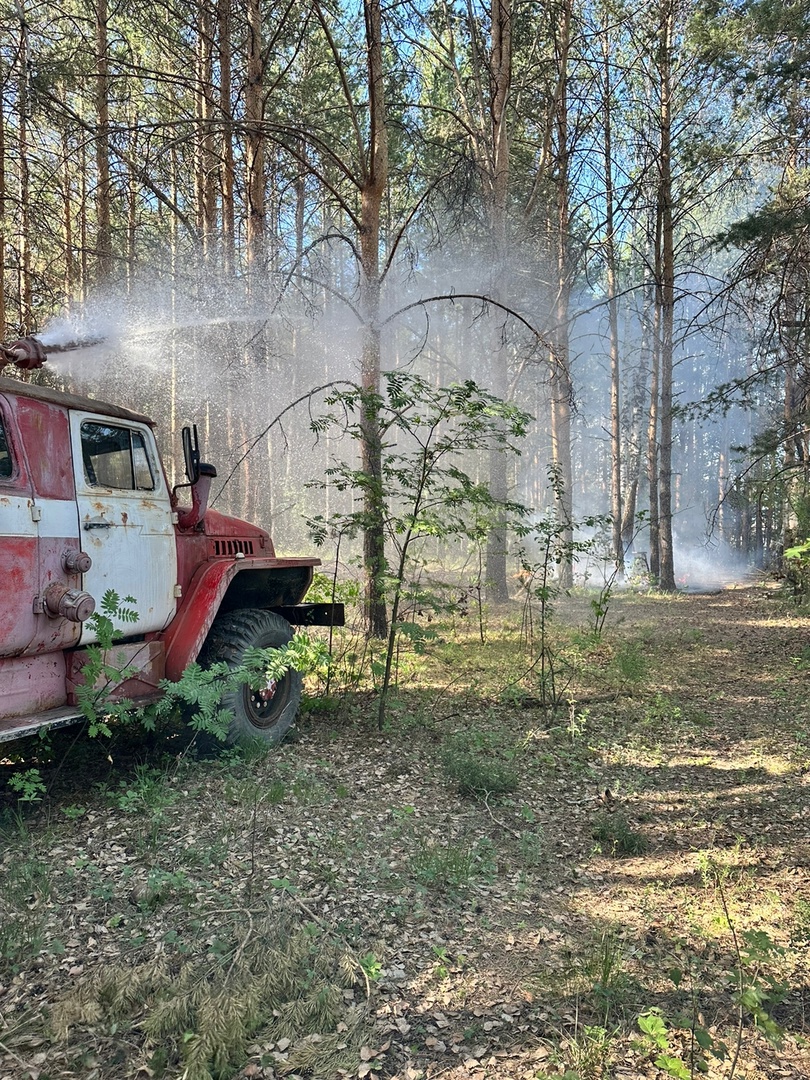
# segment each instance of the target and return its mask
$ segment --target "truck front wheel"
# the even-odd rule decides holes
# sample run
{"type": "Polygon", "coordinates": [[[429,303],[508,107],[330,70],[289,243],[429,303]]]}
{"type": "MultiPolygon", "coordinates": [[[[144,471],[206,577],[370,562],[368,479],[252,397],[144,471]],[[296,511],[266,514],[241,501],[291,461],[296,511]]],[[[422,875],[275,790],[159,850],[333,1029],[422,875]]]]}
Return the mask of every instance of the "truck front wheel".
{"type": "MultiPolygon", "coordinates": [[[[289,669],[281,679],[256,690],[245,684],[234,688],[224,695],[221,706],[232,714],[227,740],[232,743],[259,739],[272,746],[280,743],[294,722],[300,702],[302,682],[301,673],[289,669]]],[[[233,667],[239,666],[249,648],[281,648],[291,640],[293,632],[289,623],[279,615],[260,609],[242,609],[218,617],[212,626],[201,655],[201,663],[205,666],[224,661],[233,667]]]]}

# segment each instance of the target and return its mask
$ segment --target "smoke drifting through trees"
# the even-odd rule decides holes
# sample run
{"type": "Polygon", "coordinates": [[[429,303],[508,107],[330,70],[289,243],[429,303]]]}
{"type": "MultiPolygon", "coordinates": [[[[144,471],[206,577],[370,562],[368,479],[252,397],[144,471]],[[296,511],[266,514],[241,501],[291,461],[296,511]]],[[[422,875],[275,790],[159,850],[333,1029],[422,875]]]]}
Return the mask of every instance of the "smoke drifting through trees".
{"type": "MultiPolygon", "coordinates": [[[[360,338],[356,315],[337,300],[321,313],[300,305],[294,294],[274,302],[272,316],[242,297],[239,282],[208,281],[188,291],[181,303],[169,288],[152,285],[91,300],[84,318],[53,320],[41,335],[48,345],[101,336],[107,339],[91,348],[51,355],[48,377],[82,393],[122,401],[157,418],[165,460],[175,463],[175,481],[182,481],[179,430],[184,423],[199,424],[206,456],[220,472],[213,489],[218,509],[248,517],[272,529],[284,551],[308,547],[303,516],[346,508],[339,495],[308,490],[307,481],[323,476],[334,455],[345,457],[347,448],[312,433],[309,421],[325,412],[325,393],[303,402],[254,447],[218,497],[221,484],[268,424],[292,401],[316,387],[342,379],[359,383],[358,359],[360,338]],[[250,345],[260,333],[264,346],[263,363],[248,360],[250,345]]],[[[468,296],[483,286],[481,265],[463,270],[463,254],[452,257],[446,249],[417,274],[411,266],[397,281],[389,275],[383,299],[383,351],[399,367],[423,375],[439,386],[471,377],[486,386],[492,308],[468,296]],[[416,306],[391,319],[392,314],[433,293],[441,285],[468,298],[416,306]]],[[[575,386],[572,432],[575,517],[610,512],[610,361],[605,308],[593,310],[592,297],[576,296],[577,309],[590,302],[591,309],[572,322],[570,355],[575,386]]],[[[707,529],[718,499],[719,466],[728,461],[727,428],[739,430],[733,418],[681,424],[674,443],[675,509],[674,529],[680,581],[689,577],[686,561],[694,556],[730,571],[718,528],[710,539],[707,529]]],[[[509,497],[541,511],[550,504],[545,464],[550,460],[549,411],[549,359],[541,341],[524,325],[500,311],[513,359],[513,398],[537,417],[520,454],[509,466],[509,497]]],[[[722,377],[712,341],[691,339],[691,364],[679,366],[675,389],[682,400],[697,400],[722,377]]],[[[634,386],[642,378],[642,327],[627,316],[623,322],[623,354],[627,359],[622,394],[632,420],[634,386]]],[[[737,508],[722,507],[733,552],[737,508]]],[[[444,550],[448,568],[466,563],[467,551],[444,550]]],[[[647,550],[645,528],[634,528],[636,550],[647,550]]],[[[488,477],[488,461],[471,463],[481,481],[488,477]]],[[[526,309],[536,317],[541,301],[526,294],[526,309]]],[[[268,296],[274,284],[267,280],[259,292],[268,296]]],[[[706,567],[699,580],[717,580],[706,567]]]]}
{"type": "MultiPolygon", "coordinates": [[[[709,517],[730,549],[752,559],[775,547],[804,495],[804,287],[797,245],[782,305],[774,305],[774,267],[762,235],[739,276],[705,241],[734,222],[740,201],[752,202],[741,164],[769,154],[767,104],[751,98],[724,96],[735,43],[723,16],[666,1],[642,11],[565,1],[558,5],[398,5],[384,11],[375,0],[343,8],[219,4],[180,12],[142,0],[123,10],[7,9],[0,58],[2,96],[5,337],[38,330],[60,309],[98,336],[111,331],[117,347],[63,358],[59,371],[79,387],[153,412],[173,450],[180,424],[196,419],[222,476],[285,404],[335,377],[372,380],[376,368],[410,367],[439,384],[469,377],[513,399],[538,419],[516,471],[491,482],[540,510],[550,500],[545,466],[555,460],[566,482],[557,511],[564,517],[611,510],[627,545],[638,509],[667,523],[671,501],[675,564],[684,533],[709,517]],[[679,414],[677,405],[706,396],[718,379],[729,382],[786,363],[789,398],[777,378],[752,383],[756,414],[733,411],[708,425],[679,414]],[[532,328],[468,297],[389,316],[421,297],[456,293],[491,295],[519,313],[532,328]],[[728,305],[719,333],[712,299],[744,294],[755,299],[745,312],[728,305]],[[734,451],[770,428],[752,460],[734,451]],[[787,463],[792,483],[769,481],[787,463]],[[159,42],[143,28],[164,26],[159,42]]],[[[279,429],[240,466],[222,497],[231,511],[262,519],[289,542],[304,544],[297,517],[311,508],[303,481],[326,466],[329,448],[303,426],[279,429]]],[[[768,217],[769,235],[802,225],[804,162],[794,153],[780,197],[791,213],[768,217]]],[[[789,54],[782,78],[791,86],[791,131],[801,131],[805,96],[789,54]]],[[[752,14],[752,34],[767,34],[776,52],[794,34],[786,15],[759,29],[752,14]]],[[[755,49],[740,60],[747,72],[758,64],[755,49]]],[[[743,249],[750,230],[727,235],[743,249]]]]}

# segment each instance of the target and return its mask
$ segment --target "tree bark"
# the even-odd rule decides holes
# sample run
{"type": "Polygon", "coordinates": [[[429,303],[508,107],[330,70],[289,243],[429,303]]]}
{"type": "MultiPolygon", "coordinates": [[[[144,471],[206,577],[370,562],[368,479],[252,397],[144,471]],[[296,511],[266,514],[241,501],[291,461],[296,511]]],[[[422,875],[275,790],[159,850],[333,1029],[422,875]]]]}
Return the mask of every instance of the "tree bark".
{"type": "Polygon", "coordinates": [[[361,185],[360,234],[360,303],[362,319],[361,382],[365,395],[361,421],[362,442],[361,455],[367,486],[364,494],[366,522],[363,543],[366,584],[365,601],[367,628],[370,635],[385,637],[388,628],[384,579],[386,571],[381,439],[379,417],[379,398],[381,371],[380,291],[380,228],[382,204],[388,181],[388,144],[381,29],[381,0],[364,0],[369,112],[368,152],[361,185]]]}
{"type": "Polygon", "coordinates": [[[246,235],[246,263],[248,291],[251,295],[258,286],[257,276],[264,270],[265,252],[265,140],[261,125],[264,119],[263,96],[263,84],[265,63],[262,46],[262,25],[261,0],[247,0],[247,41],[245,103],[245,119],[246,141],[245,149],[246,171],[247,226],[246,235]]]}
{"type": "MultiPolygon", "coordinates": [[[[70,312],[74,302],[75,262],[73,224],[72,173],[73,158],[69,133],[65,128],[62,135],[62,171],[63,203],[62,215],[63,221],[64,275],[63,282],[63,305],[66,312],[70,312]]],[[[2,158],[2,148],[0,148],[0,158],[2,158]]],[[[2,211],[0,211],[0,220],[2,220],[2,211]]]]}
{"type": "Polygon", "coordinates": [[[96,0],[95,14],[96,18],[96,69],[95,92],[96,122],[95,150],[96,162],[96,266],[97,280],[104,283],[112,274],[112,248],[110,156],[109,73],[108,18],[107,0],[96,0]]]}
{"type": "Polygon", "coordinates": [[[225,276],[231,275],[235,268],[235,169],[232,122],[231,87],[231,19],[230,0],[217,0],[217,25],[219,80],[219,111],[222,128],[220,153],[222,161],[221,170],[221,228],[222,268],[225,276]]]}
{"type": "MultiPolygon", "coordinates": [[[[502,302],[508,295],[508,198],[510,167],[510,146],[507,111],[511,82],[512,56],[512,19],[511,0],[491,0],[491,47],[490,68],[491,90],[491,142],[492,150],[490,192],[490,228],[492,240],[493,272],[490,289],[493,299],[502,302]]],[[[506,562],[507,554],[507,529],[498,510],[496,520],[488,535],[486,563],[487,592],[493,601],[504,602],[509,599],[506,562]]],[[[496,310],[491,316],[491,391],[502,400],[508,396],[508,350],[504,337],[503,314],[496,310]]],[[[489,472],[489,492],[496,504],[504,504],[508,496],[507,464],[505,455],[494,449],[490,451],[489,472]]]]}
{"type": "Polygon", "coordinates": [[[79,273],[79,295],[82,306],[86,303],[89,286],[89,278],[88,207],[89,203],[87,179],[88,175],[88,155],[85,141],[81,139],[79,150],[79,273]]]}
{"type": "Polygon", "coordinates": [[[655,280],[653,300],[653,323],[651,339],[651,368],[647,439],[647,467],[649,522],[649,568],[652,579],[657,585],[660,575],[659,487],[659,393],[660,371],[660,317],[661,311],[658,282],[660,278],[660,213],[656,212],[655,261],[655,280]]]}
{"type": "Polygon", "coordinates": [[[604,73],[603,104],[604,157],[606,214],[605,223],[605,253],[607,286],[611,385],[610,409],[611,413],[611,478],[610,493],[613,556],[616,568],[621,574],[624,570],[624,547],[622,537],[621,419],[619,335],[614,210],[614,195],[612,149],[612,103],[610,37],[606,28],[603,38],[603,69],[604,73]]]}
{"type": "Polygon", "coordinates": [[[651,366],[650,375],[650,400],[647,427],[647,481],[649,493],[650,576],[657,584],[661,574],[661,558],[658,487],[659,479],[659,446],[658,442],[660,369],[661,353],[660,330],[660,316],[661,310],[658,298],[658,286],[656,286],[656,297],[653,301],[654,308],[652,316],[652,337],[650,357],[651,366]]]}
{"type": "Polygon", "coordinates": [[[671,163],[672,113],[672,66],[674,43],[674,0],[663,0],[658,62],[660,97],[659,209],[661,224],[660,307],[661,311],[660,422],[659,501],[660,572],[659,583],[661,590],[671,592],[676,590],[672,528],[672,459],[673,343],[675,288],[672,167],[671,163]]]}
{"type": "Polygon", "coordinates": [[[568,67],[570,47],[572,15],[572,0],[564,0],[560,18],[557,42],[558,90],[553,121],[556,133],[555,217],[553,223],[556,295],[553,307],[552,340],[554,344],[551,379],[551,428],[552,460],[556,477],[556,510],[563,556],[559,566],[559,582],[565,589],[573,585],[573,482],[571,452],[571,404],[573,389],[570,373],[569,335],[570,281],[569,246],[570,211],[569,198],[568,67]]]}
{"type": "Polygon", "coordinates": [[[7,334],[5,260],[6,241],[5,220],[7,205],[7,186],[5,166],[6,152],[5,107],[5,97],[4,93],[5,81],[4,73],[0,67],[0,343],[7,340],[7,334]]]}
{"type": "Polygon", "coordinates": [[[28,134],[29,89],[28,84],[30,58],[29,53],[29,34],[26,11],[20,7],[20,38],[18,84],[18,133],[20,220],[20,227],[18,240],[20,272],[19,290],[20,304],[20,327],[23,334],[30,334],[33,329],[33,293],[31,275],[30,183],[29,178],[28,134]]]}
{"type": "Polygon", "coordinates": [[[197,226],[204,261],[209,265],[216,249],[217,208],[216,203],[216,170],[213,123],[215,109],[213,79],[213,25],[212,10],[208,4],[201,3],[197,12],[197,42],[196,103],[197,130],[195,184],[196,192],[197,226]]]}

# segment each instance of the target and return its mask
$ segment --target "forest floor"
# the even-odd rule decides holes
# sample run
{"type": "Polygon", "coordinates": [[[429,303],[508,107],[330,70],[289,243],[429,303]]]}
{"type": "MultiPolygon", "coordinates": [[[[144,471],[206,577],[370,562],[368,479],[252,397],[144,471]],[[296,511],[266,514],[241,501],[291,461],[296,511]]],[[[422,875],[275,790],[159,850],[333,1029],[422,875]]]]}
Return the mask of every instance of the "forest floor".
{"type": "MultiPolygon", "coordinates": [[[[531,642],[520,609],[489,618],[484,645],[471,614],[442,625],[427,654],[400,653],[398,691],[382,733],[376,727],[373,696],[354,689],[304,713],[295,739],[267,756],[231,751],[205,759],[186,749],[178,733],[146,743],[122,735],[109,747],[68,729],[53,735],[49,751],[21,742],[2,773],[40,762],[47,795],[24,806],[5,788],[0,874],[0,1080],[244,1077],[383,1077],[400,1080],[688,1077],[807,1078],[810,1072],[810,619],[770,582],[703,595],[617,594],[601,635],[592,633],[593,609],[584,593],[561,605],[552,638],[565,704],[554,716],[541,707],[531,642]]],[[[357,662],[349,636],[339,644],[344,671],[357,662]]]]}

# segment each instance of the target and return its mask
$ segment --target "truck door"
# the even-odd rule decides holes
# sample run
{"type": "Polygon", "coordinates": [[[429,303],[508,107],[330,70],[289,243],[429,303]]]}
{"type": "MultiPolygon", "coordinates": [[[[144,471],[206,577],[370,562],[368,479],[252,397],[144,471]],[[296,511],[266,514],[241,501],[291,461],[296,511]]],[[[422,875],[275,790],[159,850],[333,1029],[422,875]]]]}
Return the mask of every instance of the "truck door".
{"type": "Polygon", "coordinates": [[[0,656],[12,656],[21,654],[35,635],[35,619],[32,602],[39,588],[38,543],[38,529],[33,511],[33,494],[23,458],[13,440],[10,410],[6,399],[0,396],[0,545],[3,557],[3,601],[0,607],[0,656]]]}
{"type": "MultiPolygon", "coordinates": [[[[106,591],[112,589],[121,597],[132,596],[138,620],[123,627],[127,637],[165,629],[176,612],[177,559],[175,535],[170,496],[152,431],[149,426],[78,411],[71,413],[71,436],[80,532],[83,549],[92,557],[92,567],[83,579],[83,586],[99,603],[106,591]]],[[[83,626],[81,644],[97,640],[90,627],[83,626]]]]}

